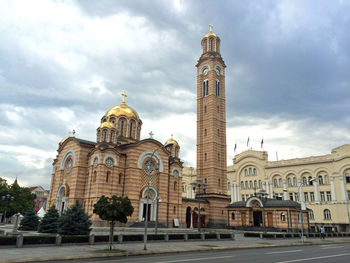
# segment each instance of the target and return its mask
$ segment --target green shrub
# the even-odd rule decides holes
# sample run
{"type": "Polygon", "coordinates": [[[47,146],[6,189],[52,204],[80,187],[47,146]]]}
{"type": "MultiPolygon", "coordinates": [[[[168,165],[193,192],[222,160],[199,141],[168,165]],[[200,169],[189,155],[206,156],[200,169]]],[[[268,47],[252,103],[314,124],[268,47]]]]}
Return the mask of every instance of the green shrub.
{"type": "Polygon", "coordinates": [[[39,222],[39,218],[33,208],[31,208],[25,213],[23,218],[20,223],[19,229],[22,230],[34,230],[34,231],[38,229],[39,222]]]}
{"type": "Polygon", "coordinates": [[[47,213],[44,216],[41,221],[39,225],[38,232],[45,233],[57,233],[58,223],[59,218],[59,214],[55,207],[56,206],[51,206],[47,213]]]}
{"type": "Polygon", "coordinates": [[[88,243],[89,241],[89,236],[87,235],[73,235],[75,236],[69,235],[66,235],[62,236],[62,243],[88,243]]]}
{"type": "Polygon", "coordinates": [[[55,244],[56,237],[54,236],[24,236],[23,243],[24,245],[39,244],[55,244]]]}
{"type": "Polygon", "coordinates": [[[0,245],[16,245],[16,237],[0,236],[0,245]]]}
{"type": "Polygon", "coordinates": [[[184,235],[182,234],[170,234],[169,236],[169,240],[184,240],[184,235]]]}
{"type": "Polygon", "coordinates": [[[58,221],[58,233],[62,235],[87,235],[89,234],[91,230],[90,226],[92,225],[91,221],[89,220],[90,216],[85,213],[84,209],[81,204],[77,201],[76,202],[73,206],[72,206],[67,209],[61,216],[58,221]]]}

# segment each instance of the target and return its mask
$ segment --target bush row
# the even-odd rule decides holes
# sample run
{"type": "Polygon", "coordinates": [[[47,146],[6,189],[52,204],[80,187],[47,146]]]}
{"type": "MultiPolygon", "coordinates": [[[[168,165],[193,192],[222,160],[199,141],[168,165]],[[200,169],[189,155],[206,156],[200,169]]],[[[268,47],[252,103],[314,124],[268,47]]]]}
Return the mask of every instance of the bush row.
{"type": "MultiPolygon", "coordinates": [[[[24,236],[23,245],[45,244],[55,244],[56,235],[51,235],[49,236],[24,236]]],[[[62,235],[62,244],[75,243],[89,243],[89,235],[62,235]]],[[[123,242],[134,241],[143,241],[143,234],[134,234],[130,235],[123,235],[123,242]]],[[[0,245],[16,245],[16,237],[0,236],[0,245]]],[[[95,235],[95,243],[104,242],[109,242],[109,235],[95,235]]],[[[165,240],[165,234],[148,234],[148,240],[165,240]]],[[[169,240],[184,240],[184,234],[169,234],[169,240]]],[[[201,233],[194,233],[192,234],[188,234],[188,239],[193,240],[197,239],[201,239],[201,233]]],[[[205,239],[216,239],[216,233],[205,233],[205,239]]],[[[230,238],[230,234],[226,233],[224,234],[220,234],[220,238],[230,238]]],[[[118,241],[118,235],[114,235],[114,241],[118,241]]]]}

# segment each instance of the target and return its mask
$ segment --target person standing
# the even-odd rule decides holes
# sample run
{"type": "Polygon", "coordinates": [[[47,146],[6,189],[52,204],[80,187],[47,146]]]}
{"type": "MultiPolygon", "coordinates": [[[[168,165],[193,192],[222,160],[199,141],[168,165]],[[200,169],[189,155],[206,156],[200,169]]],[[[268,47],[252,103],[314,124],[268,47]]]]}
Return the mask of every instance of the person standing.
{"type": "Polygon", "coordinates": [[[321,239],[325,239],[325,230],[323,226],[320,228],[321,239]]]}

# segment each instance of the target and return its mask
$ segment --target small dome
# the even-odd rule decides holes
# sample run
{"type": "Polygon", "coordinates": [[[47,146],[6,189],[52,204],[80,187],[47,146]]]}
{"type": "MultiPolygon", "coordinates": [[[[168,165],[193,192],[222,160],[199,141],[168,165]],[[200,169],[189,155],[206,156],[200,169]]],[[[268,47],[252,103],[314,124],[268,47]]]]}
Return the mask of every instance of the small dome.
{"type": "Polygon", "coordinates": [[[205,35],[204,38],[206,38],[212,36],[216,38],[218,36],[216,34],[212,32],[212,26],[210,23],[209,28],[210,26],[210,32],[205,35]]]}
{"type": "Polygon", "coordinates": [[[172,145],[176,148],[180,148],[180,147],[177,141],[173,139],[173,135],[171,135],[171,139],[167,140],[164,145],[171,144],[169,143],[174,144],[172,145]]]}
{"type": "Polygon", "coordinates": [[[99,128],[102,128],[100,129],[105,128],[115,128],[115,126],[111,123],[107,121],[108,122],[103,122],[100,126],[99,128]]]}

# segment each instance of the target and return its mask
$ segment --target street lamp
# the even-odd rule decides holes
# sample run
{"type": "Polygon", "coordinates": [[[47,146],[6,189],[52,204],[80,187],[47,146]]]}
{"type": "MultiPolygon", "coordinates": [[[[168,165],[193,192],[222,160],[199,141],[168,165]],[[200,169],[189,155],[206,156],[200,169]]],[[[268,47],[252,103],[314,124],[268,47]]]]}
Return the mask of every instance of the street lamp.
{"type": "Polygon", "coordinates": [[[4,218],[3,222],[5,225],[6,221],[6,215],[7,211],[10,201],[13,201],[14,199],[14,197],[9,194],[2,196],[2,200],[7,202],[5,204],[4,218]]]}
{"type": "Polygon", "coordinates": [[[202,179],[196,179],[195,181],[190,184],[193,185],[193,190],[196,191],[196,189],[198,190],[196,194],[196,197],[198,197],[198,215],[197,222],[198,232],[200,232],[200,202],[201,200],[199,198],[201,187],[202,187],[204,193],[207,185],[207,184],[203,182],[202,183],[202,179]]]}
{"type": "MultiPolygon", "coordinates": [[[[149,202],[150,188],[150,176],[151,174],[154,170],[154,165],[152,161],[153,157],[158,150],[162,148],[165,148],[173,145],[173,143],[168,143],[168,144],[160,146],[153,151],[150,158],[145,164],[145,170],[148,175],[147,189],[146,208],[145,222],[144,237],[144,250],[147,250],[147,237],[148,219],[149,208],[148,204],[149,202]]],[[[158,164],[159,166],[159,161],[158,164]]]]}
{"type": "MultiPolygon", "coordinates": [[[[303,184],[303,182],[300,182],[298,190],[299,196],[299,201],[301,206],[300,208],[300,212],[299,216],[301,224],[301,240],[303,244],[304,242],[304,238],[303,234],[304,230],[304,223],[302,211],[302,206],[303,208],[302,202],[303,204],[302,199],[302,197],[301,188],[303,184]]],[[[309,181],[309,183],[316,181],[316,178],[311,178],[309,181]]]]}

